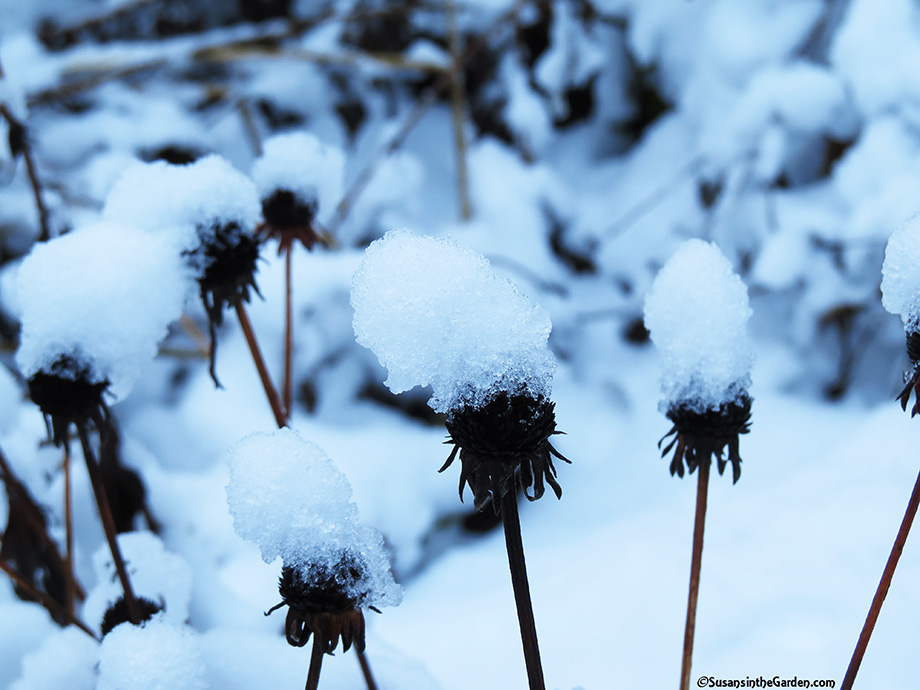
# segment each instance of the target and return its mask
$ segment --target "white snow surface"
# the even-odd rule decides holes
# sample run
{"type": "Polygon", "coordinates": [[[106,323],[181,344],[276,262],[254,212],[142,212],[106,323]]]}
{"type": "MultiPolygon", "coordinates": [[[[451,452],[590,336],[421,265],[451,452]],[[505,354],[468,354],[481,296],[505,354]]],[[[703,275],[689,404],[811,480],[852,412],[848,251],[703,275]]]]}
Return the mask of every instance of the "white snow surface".
{"type": "Polygon", "coordinates": [[[714,409],[723,403],[733,401],[749,388],[753,353],[745,328],[751,315],[746,287],[716,245],[698,240],[688,240],[668,261],[658,274],[645,302],[645,323],[662,357],[664,370],[661,380],[663,410],[677,404],[686,404],[698,410],[714,409]]]}
{"type": "Polygon", "coordinates": [[[209,687],[205,668],[196,634],[190,628],[167,621],[159,616],[155,616],[140,628],[127,623],[119,625],[104,638],[99,653],[99,673],[98,690],[205,690],[209,687]]]}
{"type": "Polygon", "coordinates": [[[47,369],[62,355],[72,355],[80,365],[89,367],[90,382],[96,383],[109,380],[111,392],[120,398],[127,394],[140,370],[157,354],[157,344],[166,334],[168,325],[180,315],[188,283],[186,271],[173,245],[124,225],[100,222],[36,246],[18,269],[18,293],[22,322],[21,343],[15,358],[25,378],[47,369]]]}
{"type": "Polygon", "coordinates": [[[352,489],[346,477],[318,445],[302,438],[298,432],[283,428],[271,433],[254,433],[241,440],[230,450],[230,479],[227,485],[227,498],[237,534],[259,545],[264,562],[269,563],[280,557],[285,565],[308,568],[314,567],[334,572],[342,555],[349,555],[363,561],[366,576],[362,581],[347,585],[345,589],[364,605],[387,606],[399,604],[402,589],[394,583],[381,535],[375,530],[359,523],[357,506],[351,501],[352,489]]]}
{"type": "Polygon", "coordinates": [[[341,149],[324,143],[317,137],[307,132],[291,132],[273,136],[263,141],[263,155],[255,161],[251,174],[260,198],[264,201],[276,191],[289,191],[302,203],[315,203],[317,215],[321,220],[327,218],[333,212],[343,193],[345,158],[341,149]]]}
{"type": "Polygon", "coordinates": [[[452,240],[418,236],[404,230],[392,231],[370,246],[354,277],[351,302],[355,312],[354,327],[358,342],[372,350],[389,373],[385,384],[394,392],[404,392],[416,386],[432,386],[431,408],[443,412],[463,404],[481,404],[498,390],[525,391],[535,396],[550,394],[555,361],[546,344],[552,326],[547,312],[523,295],[512,282],[495,274],[484,257],[452,240]]]}

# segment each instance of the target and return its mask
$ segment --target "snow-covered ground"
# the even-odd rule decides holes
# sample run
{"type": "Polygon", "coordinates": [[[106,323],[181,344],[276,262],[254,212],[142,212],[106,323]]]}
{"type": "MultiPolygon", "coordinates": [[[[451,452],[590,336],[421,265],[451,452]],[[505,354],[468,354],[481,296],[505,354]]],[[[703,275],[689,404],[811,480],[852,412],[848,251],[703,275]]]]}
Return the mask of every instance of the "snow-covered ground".
{"type": "MultiPolygon", "coordinates": [[[[502,530],[480,534],[462,528],[473,498],[457,501],[458,465],[437,474],[450,451],[442,418],[418,413],[431,393],[414,389],[396,399],[382,385],[389,372],[355,338],[350,290],[368,243],[395,227],[446,238],[477,251],[551,317],[558,450],[574,462],[557,466],[564,496],[520,505],[523,538],[547,685],[558,690],[675,687],[679,680],[697,477],[672,478],[656,444],[672,425],[659,410],[661,358],[638,325],[646,296],[661,266],[688,237],[714,241],[747,286],[752,313],[752,430],[741,438],[742,478],[713,474],[710,484],[692,676],[842,680],[920,466],[920,428],[895,402],[907,364],[902,323],[881,307],[881,270],[887,238],[920,208],[919,9],[909,0],[604,1],[586,16],[577,2],[523,3],[517,41],[505,27],[490,34],[494,70],[477,73],[486,86],[470,85],[466,134],[472,220],[460,221],[450,103],[440,100],[420,120],[397,153],[384,157],[341,223],[325,200],[318,211],[338,242],[333,249],[294,247],[295,408],[290,426],[329,455],[350,483],[361,519],[382,533],[404,593],[401,605],[367,612],[367,656],[382,689],[525,688],[526,680],[502,530]],[[578,87],[591,91],[594,106],[566,125],[578,87]]],[[[214,21],[203,30],[164,38],[142,21],[140,33],[98,43],[85,37],[64,50],[50,50],[36,39],[35,18],[54,15],[64,25],[132,3],[0,3],[0,100],[27,126],[54,234],[99,222],[109,193],[132,162],[173,153],[219,154],[247,175],[260,155],[254,143],[280,132],[309,132],[344,153],[346,191],[413,113],[422,72],[365,55],[387,51],[355,20],[329,19],[279,42],[281,54],[254,54],[236,44],[221,60],[194,51],[287,30],[285,20],[218,26],[219,4],[188,2],[214,21]],[[365,117],[351,135],[343,114],[360,105],[365,117]],[[86,75],[103,76],[101,85],[79,87],[86,75]]],[[[157,357],[110,407],[120,427],[122,460],[141,475],[160,533],[122,536],[138,592],[166,604],[167,618],[146,636],[123,634],[100,645],[75,627],[60,629],[41,606],[16,599],[10,581],[0,580],[0,688],[117,688],[135,673],[175,688],[301,687],[311,655],[284,642],[284,611],[262,615],[277,602],[281,561],[264,564],[257,546],[237,536],[227,501],[229,450],[245,436],[277,427],[238,324],[229,310],[219,331],[216,389],[192,336],[175,322],[157,357]]],[[[0,335],[0,450],[46,512],[52,537],[64,542],[62,451],[44,443],[46,428],[16,368],[14,327],[28,312],[41,302],[37,269],[23,271],[30,294],[18,294],[20,257],[28,253],[40,227],[23,161],[0,146],[0,335]]],[[[916,655],[920,550],[909,538],[855,686],[912,688],[920,683],[916,655]]],[[[77,612],[94,630],[117,587],[78,444],[73,443],[75,570],[89,595],[77,612]]],[[[281,382],[285,261],[264,244],[249,313],[274,381],[281,382]]],[[[443,12],[418,9],[404,28],[414,38],[395,50],[430,67],[448,62],[443,12]]],[[[482,34],[512,3],[478,0],[457,5],[462,35],[482,34]]],[[[365,688],[353,651],[325,659],[320,688],[365,688]]],[[[113,289],[110,306],[87,308],[99,320],[129,313],[145,293],[113,289]]],[[[294,3],[300,16],[383,7],[383,2],[294,3]]],[[[127,282],[144,271],[111,271],[82,253],[89,266],[61,273],[127,282]]],[[[67,308],[61,318],[103,352],[113,341],[67,308]]],[[[184,309],[206,334],[206,315],[194,287],[184,309]]],[[[152,271],[150,255],[123,260],[152,271]]],[[[62,296],[90,294],[96,282],[62,296]]]]}

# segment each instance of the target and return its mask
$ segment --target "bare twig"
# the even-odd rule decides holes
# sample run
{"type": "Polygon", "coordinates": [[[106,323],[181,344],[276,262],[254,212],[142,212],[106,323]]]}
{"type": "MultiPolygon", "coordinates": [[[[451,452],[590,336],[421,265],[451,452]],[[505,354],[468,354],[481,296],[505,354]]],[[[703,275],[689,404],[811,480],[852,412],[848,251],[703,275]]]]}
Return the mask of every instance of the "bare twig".
{"type": "Polygon", "coordinates": [[[451,79],[451,107],[455,147],[458,202],[461,221],[468,221],[472,216],[467,163],[467,147],[464,129],[466,119],[465,96],[465,91],[461,58],[460,34],[457,26],[456,9],[452,1],[447,15],[448,23],[449,44],[452,58],[451,79]]]}
{"type": "Polygon", "coordinates": [[[0,114],[7,123],[10,130],[10,142],[15,141],[18,149],[10,152],[15,157],[18,153],[22,156],[37,212],[40,229],[39,241],[45,241],[51,238],[48,219],[49,213],[42,195],[42,186],[38,175],[33,152],[25,124],[21,122],[15,117],[6,103],[0,103],[0,114]]]}
{"type": "Polygon", "coordinates": [[[705,518],[707,503],[709,472],[711,461],[708,457],[698,464],[698,481],[692,552],[691,569],[686,622],[683,648],[680,690],[689,690],[698,598],[704,533],[705,518]]]}
{"type": "Polygon", "coordinates": [[[920,475],[918,475],[903,518],[893,546],[885,566],[882,576],[841,686],[842,690],[850,690],[852,687],[888,591],[898,562],[902,552],[914,518],[920,505],[920,475]]]}
{"type": "MultiPolygon", "coordinates": [[[[358,198],[367,186],[380,163],[401,147],[409,135],[425,114],[448,89],[453,81],[452,73],[449,71],[440,77],[421,98],[402,126],[384,146],[376,152],[357,176],[338,205],[333,218],[328,226],[329,232],[334,235],[347,217],[358,198]]],[[[454,67],[458,69],[465,67],[478,52],[483,49],[493,34],[507,23],[515,18],[528,0],[517,0],[512,7],[495,19],[480,37],[469,45],[454,67]]]]}
{"type": "Polygon", "coordinates": [[[82,621],[48,594],[37,589],[26,579],[19,574],[5,561],[0,561],[0,568],[9,578],[29,596],[33,598],[50,612],[57,614],[95,639],[98,639],[95,633],[82,621]]]}
{"type": "Polygon", "coordinates": [[[169,60],[162,58],[132,64],[113,67],[101,67],[94,73],[80,79],[65,82],[55,87],[35,92],[27,97],[27,102],[29,106],[41,105],[58,102],[65,99],[93,89],[105,83],[134,76],[146,72],[154,72],[169,64],[169,60]]]}
{"type": "Polygon", "coordinates": [[[277,391],[272,383],[244,305],[243,301],[238,299],[235,303],[236,313],[248,345],[276,422],[279,428],[287,426],[287,418],[277,391]]]}
{"type": "Polygon", "coordinates": [[[86,424],[77,424],[77,429],[90,479],[105,535],[109,545],[117,575],[123,588],[125,605],[131,624],[138,625],[142,620],[141,611],[133,590],[118,542],[116,529],[110,505],[96,459],[91,447],[86,424]]]}

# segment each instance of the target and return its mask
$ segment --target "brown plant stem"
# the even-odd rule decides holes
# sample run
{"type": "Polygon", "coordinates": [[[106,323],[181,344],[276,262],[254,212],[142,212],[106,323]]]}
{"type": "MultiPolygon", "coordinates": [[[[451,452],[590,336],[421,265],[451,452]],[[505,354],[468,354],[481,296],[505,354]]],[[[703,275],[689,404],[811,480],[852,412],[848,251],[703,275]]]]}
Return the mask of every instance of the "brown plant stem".
{"type": "Polygon", "coordinates": [[[63,464],[64,478],[64,508],[65,530],[65,552],[64,559],[66,583],[65,598],[66,608],[72,615],[75,609],[76,588],[74,566],[74,539],[72,493],[72,467],[69,444],[65,443],[63,464]]]}
{"type": "Polygon", "coordinates": [[[21,132],[21,153],[37,211],[40,229],[38,241],[47,241],[50,237],[50,230],[48,220],[49,213],[42,195],[42,186],[38,175],[31,145],[29,143],[25,125],[16,119],[9,108],[5,103],[0,103],[0,115],[6,120],[11,131],[15,128],[21,132]]]}
{"type": "Polygon", "coordinates": [[[110,548],[117,574],[123,589],[125,603],[130,621],[133,625],[138,625],[142,620],[140,609],[131,584],[120,548],[117,541],[117,534],[109,501],[105,491],[99,468],[89,440],[86,424],[78,424],[77,429],[96,502],[105,535],[110,548]]]}
{"type": "Polygon", "coordinates": [[[23,591],[39,603],[50,612],[57,614],[95,639],[99,638],[83,621],[76,617],[74,613],[63,606],[51,596],[34,587],[5,561],[0,561],[0,570],[4,573],[23,591]]]}
{"type": "Polygon", "coordinates": [[[293,350],[294,346],[293,325],[292,269],[292,247],[288,247],[285,253],[285,323],[284,346],[284,363],[282,392],[283,398],[282,402],[287,418],[291,416],[293,397],[293,350]]]}
{"type": "Polygon", "coordinates": [[[709,472],[711,460],[707,458],[698,465],[698,481],[692,552],[691,569],[687,613],[684,637],[680,689],[686,690],[690,689],[690,679],[696,620],[696,616],[700,577],[706,508],[707,503],[709,472]]]}
{"type": "Polygon", "coordinates": [[[518,615],[528,680],[530,690],[545,690],[545,685],[534,617],[525,563],[517,500],[518,490],[510,490],[501,498],[501,512],[515,601],[518,615]]]}
{"type": "Polygon", "coordinates": [[[324,653],[320,644],[318,635],[314,635],[314,640],[312,648],[311,659],[306,682],[305,690],[316,690],[318,686],[324,653]]]}
{"type": "Polygon", "coordinates": [[[456,8],[452,1],[447,14],[450,52],[452,60],[451,77],[451,108],[455,147],[457,184],[458,201],[461,221],[468,221],[472,216],[472,208],[470,198],[467,157],[467,146],[464,129],[466,117],[465,96],[460,35],[457,25],[456,8]]]}
{"type": "Polygon", "coordinates": [[[920,475],[918,475],[892,549],[889,556],[876,592],[841,686],[842,690],[851,690],[874,628],[890,586],[896,567],[902,552],[914,518],[920,505],[920,475]]]}
{"type": "Polygon", "coordinates": [[[276,423],[279,428],[287,426],[287,418],[277,391],[272,383],[244,305],[243,300],[237,300],[235,304],[236,313],[264,388],[265,393],[272,410],[276,423]]]}
{"type": "Polygon", "coordinates": [[[368,690],[378,690],[368,662],[364,652],[356,648],[355,650],[364,679],[368,690]]]}

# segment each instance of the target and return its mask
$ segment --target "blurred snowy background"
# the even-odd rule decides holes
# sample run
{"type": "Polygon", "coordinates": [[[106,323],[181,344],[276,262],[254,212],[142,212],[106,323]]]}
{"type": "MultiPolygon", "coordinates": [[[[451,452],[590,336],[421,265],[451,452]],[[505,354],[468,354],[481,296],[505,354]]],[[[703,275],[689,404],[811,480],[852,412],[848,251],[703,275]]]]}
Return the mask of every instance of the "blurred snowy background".
{"type": "MultiPolygon", "coordinates": [[[[447,453],[443,420],[426,408],[426,390],[392,396],[375,356],[355,343],[349,295],[352,275],[369,243],[394,227],[453,239],[478,251],[552,315],[558,447],[575,464],[559,468],[564,496],[522,506],[523,535],[548,688],[660,688],[678,684],[696,482],[671,478],[655,444],[671,425],[657,410],[659,362],[642,323],[642,302],[658,270],[685,238],[715,241],[750,289],[754,350],[752,432],[741,439],[742,480],[713,476],[707,520],[693,676],[842,678],[917,473],[919,431],[895,401],[907,363],[901,322],[880,306],[881,266],[889,233],[920,209],[920,5],[914,0],[404,0],[99,0],[0,0],[0,101],[25,126],[32,177],[16,131],[1,127],[0,190],[0,449],[44,509],[52,536],[64,541],[62,452],[43,443],[46,428],[15,367],[19,313],[18,262],[44,234],[56,236],[97,219],[108,193],[132,160],[184,163],[217,152],[247,175],[270,134],[307,131],[345,151],[345,200],[322,218],[336,246],[294,253],[296,337],[294,429],[326,450],[351,482],[362,518],[384,533],[405,596],[402,605],[368,617],[368,656],[382,688],[524,688],[525,678],[502,535],[473,524],[457,498],[457,468],[436,474],[447,453]],[[31,178],[39,181],[46,217],[37,213],[31,178]]],[[[123,462],[141,477],[157,535],[132,535],[131,568],[191,629],[212,688],[300,687],[309,655],[284,643],[281,615],[262,616],[277,600],[278,567],[264,565],[255,546],[236,537],[226,503],[227,449],[247,434],[275,426],[239,327],[228,317],[219,333],[219,390],[187,329],[176,326],[130,396],[114,404],[123,462]]],[[[0,582],[0,688],[95,687],[99,651],[89,635],[57,626],[41,606],[18,600],[6,579],[0,582]]],[[[920,553],[909,539],[856,686],[916,688],[920,553]]],[[[101,531],[84,469],[75,462],[76,570],[89,595],[80,615],[95,629],[111,587],[101,531]]],[[[263,247],[251,317],[276,382],[281,380],[284,266],[269,242],[263,247]]],[[[363,688],[352,653],[326,662],[321,688],[363,688]]],[[[206,332],[205,310],[191,300],[188,315],[206,332]]]]}

